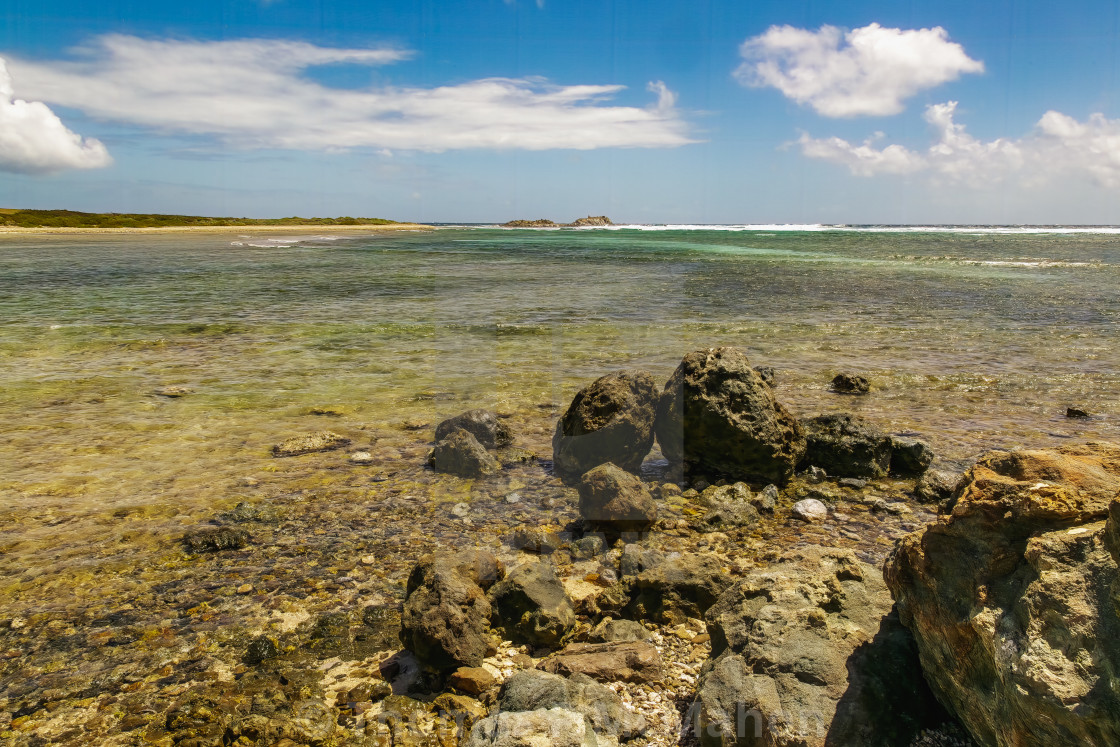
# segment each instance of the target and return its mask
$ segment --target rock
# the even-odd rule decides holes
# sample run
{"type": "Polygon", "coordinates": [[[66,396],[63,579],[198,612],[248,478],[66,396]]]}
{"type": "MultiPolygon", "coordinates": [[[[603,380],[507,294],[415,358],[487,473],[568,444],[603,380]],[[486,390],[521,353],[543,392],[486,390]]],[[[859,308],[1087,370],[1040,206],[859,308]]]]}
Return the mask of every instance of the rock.
{"type": "Polygon", "coordinates": [[[602,682],[655,682],[663,676],[663,668],[661,656],[657,648],[648,642],[633,642],[586,644],[579,643],[571,644],[541,663],[540,667],[543,671],[566,676],[581,674],[602,682]]]}
{"type": "Polygon", "coordinates": [[[503,687],[499,706],[501,711],[520,712],[544,709],[561,708],[578,712],[586,716],[597,733],[613,736],[625,740],[631,739],[645,732],[646,722],[642,716],[627,710],[619,696],[605,686],[587,677],[579,675],[569,678],[537,670],[529,670],[515,673],[503,687]]]}
{"type": "Polygon", "coordinates": [[[745,355],[737,349],[727,347],[693,352],[687,355],[667,383],[661,396],[656,424],[657,439],[663,453],[671,464],[681,464],[689,476],[724,475],[749,482],[785,484],[804,454],[805,444],[800,423],[775,398],[772,390],[751,367],[745,355]]]}
{"type": "Polygon", "coordinates": [[[813,523],[826,520],[828,517],[828,508],[824,503],[816,499],[808,498],[797,502],[793,505],[792,510],[793,516],[806,522],[813,523]]]}
{"type": "Polygon", "coordinates": [[[769,745],[776,747],[822,747],[826,745],[859,745],[863,747],[891,747],[908,744],[923,728],[939,725],[945,717],[922,680],[912,638],[889,614],[892,602],[877,570],[859,561],[850,550],[812,548],[784,555],[774,566],[754,571],[725,592],[705,616],[712,642],[712,658],[702,671],[693,712],[695,732],[704,746],[769,745]]]}
{"type": "Polygon", "coordinates": [[[703,491],[697,502],[709,510],[699,518],[698,526],[702,531],[717,531],[724,528],[748,526],[756,524],[760,518],[757,510],[753,504],[753,496],[748,486],[741,482],[726,486],[711,486],[703,491]]]}
{"type": "Polygon", "coordinates": [[[578,483],[580,515],[590,526],[614,532],[641,532],[649,529],[657,521],[657,507],[645,486],[638,478],[609,463],[596,467],[585,473],[578,483]]]}
{"type": "Polygon", "coordinates": [[[478,721],[488,716],[488,709],[481,703],[473,698],[449,693],[442,693],[435,698],[432,703],[436,712],[445,714],[452,720],[465,727],[464,735],[478,721]]]}
{"type": "Polygon", "coordinates": [[[553,439],[553,457],[555,473],[570,485],[592,468],[609,462],[636,474],[654,442],[654,424],[658,400],[657,386],[651,375],[643,371],[629,370],[605,375],[579,391],[557,424],[553,439]]]}
{"type": "Polygon", "coordinates": [[[774,367],[769,366],[759,365],[752,368],[757,373],[764,383],[772,387],[774,386],[776,376],[774,367]]]}
{"type": "Polygon", "coordinates": [[[370,452],[362,451],[351,453],[349,460],[351,463],[361,465],[368,465],[374,463],[375,460],[373,456],[370,452]]]}
{"type": "Polygon", "coordinates": [[[915,494],[922,503],[937,504],[950,499],[956,487],[961,478],[961,474],[940,470],[927,470],[915,484],[915,494]]]}
{"type": "Polygon", "coordinates": [[[288,457],[317,452],[324,452],[338,449],[351,444],[351,439],[326,430],[308,435],[290,438],[279,444],[273,446],[271,452],[274,457],[288,457]]]}
{"type": "Polygon", "coordinates": [[[476,722],[464,743],[464,747],[600,747],[589,718],[580,713],[559,708],[522,712],[502,712],[476,722]]]}
{"type": "Polygon", "coordinates": [[[550,560],[544,560],[518,566],[490,590],[490,598],[493,610],[492,619],[494,627],[504,629],[511,640],[536,646],[555,646],[574,626],[576,621],[574,608],[550,560]]]}
{"type": "Polygon", "coordinates": [[[712,606],[731,581],[716,556],[709,554],[682,554],[659,562],[646,556],[646,567],[629,580],[630,599],[624,611],[627,616],[639,620],[650,619],[669,624],[679,624],[690,618],[700,618],[706,610],[712,606]]]}
{"type": "Polygon", "coordinates": [[[607,618],[602,621],[589,632],[588,637],[589,642],[629,642],[649,640],[652,636],[652,632],[639,622],[625,619],[615,619],[607,618]]]}
{"type": "Polygon", "coordinates": [[[1091,418],[1092,416],[1090,412],[1083,408],[1070,406],[1072,407],[1068,407],[1065,414],[1067,418],[1091,418]]]}
{"type": "Polygon", "coordinates": [[[192,393],[194,391],[186,386],[173,385],[169,386],[164,386],[156,389],[153,393],[158,396],[169,398],[180,398],[192,393]]]}
{"type": "Polygon", "coordinates": [[[934,460],[934,455],[927,443],[916,439],[891,436],[890,474],[906,477],[915,477],[925,473],[934,460]]]}
{"type": "Polygon", "coordinates": [[[516,219],[500,225],[504,228],[557,228],[561,226],[550,219],[538,219],[534,220],[516,219]]]}
{"type": "Polygon", "coordinates": [[[244,659],[245,663],[251,666],[256,666],[266,660],[276,658],[279,652],[275,641],[265,636],[260,636],[255,638],[249,643],[244,659]]]}
{"type": "Polygon", "coordinates": [[[499,472],[501,468],[499,463],[477,440],[470,432],[458,428],[437,444],[427,460],[435,472],[447,473],[466,478],[475,478],[499,472]]]}
{"type": "Polygon", "coordinates": [[[448,677],[447,684],[460,691],[472,695],[481,695],[497,685],[497,680],[487,669],[480,667],[459,667],[448,677]]]}
{"type": "Polygon", "coordinates": [[[532,553],[546,555],[556,552],[564,543],[563,539],[554,533],[542,529],[518,528],[510,538],[509,544],[512,548],[532,553]]]}
{"type": "Polygon", "coordinates": [[[610,226],[614,225],[608,217],[604,216],[587,216],[576,220],[568,225],[572,227],[589,227],[610,226]]]}
{"type": "Polygon", "coordinates": [[[767,486],[755,496],[753,501],[757,508],[762,511],[772,512],[776,506],[776,502],[779,496],[779,490],[777,486],[772,484],[767,486]]]}
{"type": "Polygon", "coordinates": [[[860,478],[842,478],[837,481],[837,485],[841,487],[845,487],[857,490],[861,490],[867,486],[867,480],[860,478]]]}
{"type": "Polygon", "coordinates": [[[481,409],[474,409],[440,422],[435,429],[435,438],[437,442],[445,439],[457,428],[467,431],[486,449],[493,449],[510,446],[513,442],[512,433],[507,424],[503,422],[495,413],[481,409]]]}
{"type": "Polygon", "coordinates": [[[1120,489],[1120,445],[1088,444],[1054,449],[987,453],[966,473],[947,508],[952,512],[924,529],[901,538],[885,565],[884,574],[904,623],[915,635],[925,676],[940,700],[957,716],[980,745],[1120,745],[1120,553],[1115,534],[1120,511],[1115,500],[1120,489]]]}
{"type": "Polygon", "coordinates": [[[182,541],[188,551],[196,553],[240,549],[246,546],[250,540],[250,535],[246,530],[229,527],[218,527],[193,530],[185,534],[182,541]]]}
{"type": "Polygon", "coordinates": [[[803,423],[807,446],[804,456],[804,463],[821,467],[834,477],[882,477],[887,475],[892,453],[892,442],[890,436],[857,416],[849,414],[828,414],[806,419],[803,423]]]}
{"type": "Polygon", "coordinates": [[[411,572],[407,584],[401,623],[400,641],[424,665],[439,672],[449,672],[460,667],[480,667],[487,650],[487,634],[491,605],[484,591],[500,576],[501,566],[491,554],[478,550],[467,550],[457,553],[424,556],[411,572]]]}
{"type": "Polygon", "coordinates": [[[663,554],[655,550],[648,550],[635,542],[624,544],[619,563],[620,573],[625,577],[635,576],[653,566],[664,562],[665,558],[663,554]]]}
{"type": "Polygon", "coordinates": [[[868,381],[865,377],[853,374],[844,373],[840,373],[831,380],[830,387],[834,392],[848,394],[867,394],[870,390],[870,385],[868,381]]]}
{"type": "Polygon", "coordinates": [[[589,559],[595,557],[604,553],[607,548],[605,539],[603,535],[595,534],[591,534],[583,537],[571,543],[571,552],[573,559],[578,560],[589,559]]]}
{"type": "Polygon", "coordinates": [[[825,481],[828,476],[826,471],[818,466],[814,465],[810,465],[804,474],[805,481],[812,484],[818,484],[825,481]]]}

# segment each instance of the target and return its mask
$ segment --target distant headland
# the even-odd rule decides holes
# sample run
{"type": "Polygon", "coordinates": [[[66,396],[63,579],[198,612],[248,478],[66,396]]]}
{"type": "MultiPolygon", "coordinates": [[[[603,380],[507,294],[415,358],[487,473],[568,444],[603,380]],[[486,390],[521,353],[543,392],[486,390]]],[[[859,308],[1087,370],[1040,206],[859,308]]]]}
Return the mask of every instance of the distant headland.
{"type": "Polygon", "coordinates": [[[220,231],[235,228],[251,228],[255,230],[272,230],[310,228],[329,231],[343,230],[416,228],[420,224],[404,223],[382,218],[343,217],[333,218],[308,218],[294,217],[267,219],[155,214],[91,213],[66,210],[42,210],[0,209],[0,233],[11,232],[61,233],[82,232],[109,232],[220,231]]]}
{"type": "Polygon", "coordinates": [[[526,220],[522,219],[510,221],[501,225],[501,227],[510,228],[548,228],[571,227],[587,227],[610,226],[615,224],[606,216],[587,216],[567,224],[559,224],[551,220],[547,219],[526,220]]]}

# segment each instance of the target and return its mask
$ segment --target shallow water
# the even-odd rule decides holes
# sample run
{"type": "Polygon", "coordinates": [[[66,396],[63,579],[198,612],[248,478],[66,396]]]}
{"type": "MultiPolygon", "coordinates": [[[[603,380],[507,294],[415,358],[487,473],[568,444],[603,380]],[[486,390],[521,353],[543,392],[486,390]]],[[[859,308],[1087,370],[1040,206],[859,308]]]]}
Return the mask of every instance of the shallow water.
{"type": "Polygon", "coordinates": [[[776,367],[780,398],[798,414],[855,409],[891,431],[921,433],[946,459],[963,461],[991,447],[1040,446],[1076,439],[1120,439],[1120,237],[1114,233],[1015,233],[972,231],[811,230],[606,230],[514,231],[478,228],[387,235],[263,238],[236,235],[17,237],[0,238],[0,464],[0,582],[23,597],[50,576],[126,562],[139,545],[191,524],[247,495],[246,476],[281,490],[286,480],[302,488],[353,481],[343,452],[309,461],[272,459],[269,446],[291,436],[326,428],[347,435],[388,469],[420,463],[437,419],[479,405],[510,414],[521,445],[547,458],[553,418],[579,386],[612,369],[640,366],[664,380],[687,350],[716,345],[743,345],[755,363],[776,367]],[[873,395],[856,399],[828,393],[827,384],[839,370],[864,373],[876,387],[873,395]],[[1096,416],[1088,421],[1064,418],[1067,405],[1083,406],[1096,416]],[[193,390],[179,399],[153,394],[169,384],[193,390]]]}

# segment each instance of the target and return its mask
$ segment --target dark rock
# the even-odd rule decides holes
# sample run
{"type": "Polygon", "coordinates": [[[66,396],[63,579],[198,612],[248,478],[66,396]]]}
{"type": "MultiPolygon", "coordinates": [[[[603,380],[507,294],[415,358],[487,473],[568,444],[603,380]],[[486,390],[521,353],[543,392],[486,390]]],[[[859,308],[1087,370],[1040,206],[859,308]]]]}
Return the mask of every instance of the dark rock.
{"type": "Polygon", "coordinates": [[[1087,410],[1079,407],[1068,407],[1066,411],[1066,418],[1090,418],[1093,416],[1087,410]]]}
{"type": "Polygon", "coordinates": [[[645,486],[638,478],[612,464],[603,464],[592,469],[583,475],[578,485],[580,515],[590,526],[613,532],[639,532],[649,529],[657,521],[657,507],[645,486]]]}
{"type": "Polygon", "coordinates": [[[533,220],[517,219],[501,224],[501,227],[508,228],[556,228],[561,226],[550,219],[537,219],[533,220]]]}
{"type": "Polygon", "coordinates": [[[868,381],[865,377],[857,375],[845,373],[839,373],[832,381],[830,386],[833,392],[848,394],[867,394],[870,390],[870,385],[868,381]]]}
{"type": "Polygon", "coordinates": [[[610,462],[630,472],[637,473],[643,460],[652,448],[658,397],[656,381],[645,371],[620,371],[602,377],[578,392],[567,410],[557,423],[553,441],[553,457],[555,473],[570,485],[592,468],[610,462]]]}
{"type": "Polygon", "coordinates": [[[589,559],[605,553],[607,549],[605,537],[599,534],[591,534],[583,537],[571,543],[571,552],[573,559],[578,560],[589,559]]]}
{"type": "Polygon", "coordinates": [[[952,513],[898,541],[883,570],[903,622],[915,635],[925,676],[938,697],[960,720],[981,745],[1120,745],[1120,572],[1115,521],[1120,518],[1120,446],[1098,443],[1054,449],[988,453],[966,472],[948,507],[952,513]]]}
{"type": "Polygon", "coordinates": [[[646,730],[646,722],[642,716],[628,710],[619,696],[605,686],[585,676],[577,675],[570,678],[537,670],[516,672],[503,686],[500,704],[501,711],[518,712],[560,708],[584,714],[590,721],[596,733],[615,737],[626,740],[639,736],[646,730]]]}
{"type": "Polygon", "coordinates": [[[890,462],[890,474],[906,477],[916,477],[926,472],[934,459],[934,455],[927,443],[916,439],[891,436],[892,444],[890,462]]]}
{"type": "Polygon", "coordinates": [[[184,536],[182,541],[187,549],[193,553],[241,549],[249,543],[250,539],[249,533],[242,529],[227,527],[220,527],[195,530],[189,532],[184,536]]]}
{"type": "Polygon", "coordinates": [[[703,746],[770,745],[777,747],[822,747],[826,745],[859,745],[863,747],[891,747],[908,744],[923,728],[940,724],[945,717],[923,682],[910,635],[889,615],[891,600],[877,570],[859,561],[851,551],[814,548],[784,555],[776,565],[755,571],[724,593],[706,616],[712,644],[712,660],[704,667],[697,692],[694,728],[703,746]]]}
{"type": "Polygon", "coordinates": [[[629,579],[630,599],[624,611],[627,617],[639,620],[650,620],[677,625],[688,618],[698,618],[715,603],[719,596],[732,582],[724,571],[717,557],[709,554],[682,554],[678,556],[651,563],[644,569],[629,579]]]}
{"type": "Polygon", "coordinates": [[[663,675],[663,666],[661,656],[657,648],[649,642],[634,642],[590,644],[571,644],[553,656],[543,661],[540,667],[543,671],[566,676],[582,674],[601,682],[652,682],[660,680],[663,675]]]}
{"type": "Polygon", "coordinates": [[[929,504],[938,504],[949,499],[952,495],[961,478],[961,474],[940,470],[927,470],[915,484],[915,494],[920,501],[929,504]]]}
{"type": "Polygon", "coordinates": [[[573,606],[551,562],[544,560],[518,566],[490,590],[490,598],[493,610],[492,620],[495,628],[502,628],[512,641],[538,646],[555,646],[574,627],[576,620],[573,606]]]}
{"type": "Polygon", "coordinates": [[[639,622],[625,619],[615,619],[607,618],[594,627],[588,635],[588,641],[593,642],[629,642],[649,640],[652,636],[652,632],[639,622]]]}
{"type": "Polygon", "coordinates": [[[887,475],[892,453],[892,444],[890,436],[857,416],[849,414],[829,414],[806,419],[803,423],[807,446],[804,456],[804,464],[822,467],[831,475],[838,477],[882,477],[887,475]]]}
{"type": "Polygon", "coordinates": [[[278,648],[275,641],[265,636],[259,636],[251,641],[248,646],[244,659],[245,663],[251,666],[255,666],[266,660],[278,657],[278,648]]]}
{"type": "Polygon", "coordinates": [[[438,424],[435,430],[435,438],[437,442],[445,439],[457,428],[467,431],[486,449],[493,449],[510,446],[513,442],[513,437],[508,425],[501,420],[495,413],[481,409],[474,409],[443,421],[438,424]]]}
{"type": "Polygon", "coordinates": [[[683,464],[685,472],[692,480],[702,475],[725,475],[748,482],[785,484],[804,453],[805,443],[800,424],[775,398],[772,390],[752,368],[743,352],[733,348],[719,348],[693,352],[686,356],[666,385],[660,400],[656,426],[658,441],[665,456],[672,464],[683,464]]]}
{"type": "Polygon", "coordinates": [[[344,436],[327,431],[323,431],[303,436],[290,438],[279,444],[273,446],[271,452],[274,457],[289,457],[312,453],[329,451],[341,448],[350,444],[351,440],[344,436]]]}
{"type": "Polygon", "coordinates": [[[774,367],[769,366],[759,365],[752,368],[757,373],[764,383],[772,387],[774,386],[776,376],[774,367]]]}
{"type": "Polygon", "coordinates": [[[564,540],[554,533],[542,529],[520,528],[515,530],[509,541],[510,547],[527,552],[545,555],[554,553],[564,545],[564,540]]]}
{"type": "Polygon", "coordinates": [[[429,463],[436,472],[447,473],[466,478],[475,478],[499,472],[501,468],[499,463],[477,440],[470,432],[458,429],[436,444],[429,457],[429,463]]]}
{"type": "Polygon", "coordinates": [[[402,615],[400,639],[403,645],[414,653],[422,664],[439,672],[448,672],[463,666],[471,667],[480,666],[486,653],[488,643],[487,632],[492,608],[482,586],[493,584],[500,572],[500,566],[493,556],[483,551],[470,550],[452,554],[430,555],[423,557],[410,573],[402,615]]]}
{"type": "Polygon", "coordinates": [[[620,572],[622,576],[627,577],[634,576],[665,561],[665,557],[661,552],[644,548],[635,541],[624,545],[620,558],[620,572]]]}

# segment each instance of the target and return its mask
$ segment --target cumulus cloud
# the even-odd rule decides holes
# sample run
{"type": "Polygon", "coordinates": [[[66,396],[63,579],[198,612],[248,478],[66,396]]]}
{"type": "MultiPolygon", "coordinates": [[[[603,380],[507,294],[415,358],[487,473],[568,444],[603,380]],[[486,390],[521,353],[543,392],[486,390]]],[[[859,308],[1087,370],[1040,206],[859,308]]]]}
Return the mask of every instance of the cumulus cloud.
{"type": "Polygon", "coordinates": [[[855,175],[928,173],[941,180],[977,186],[992,184],[1013,176],[1023,183],[1039,184],[1061,174],[1083,174],[1104,187],[1120,188],[1120,119],[1110,120],[1099,114],[1092,114],[1085,123],[1055,111],[1045,113],[1032,132],[1019,139],[979,140],[966,132],[965,127],[955,121],[957,101],[929,106],[924,114],[935,135],[934,142],[924,151],[916,151],[897,144],[876,147],[882,133],[857,145],[837,137],[817,139],[803,133],[797,142],[805,156],[844,165],[855,175]]]}
{"type": "Polygon", "coordinates": [[[326,150],[362,147],[430,151],[475,148],[512,149],[590,149],[608,147],[671,147],[693,142],[667,91],[657,87],[658,102],[647,107],[614,106],[606,103],[624,88],[616,85],[554,85],[540,79],[490,78],[431,88],[376,86],[342,89],[328,87],[304,75],[309,68],[330,64],[382,65],[407,59],[412,53],[397,49],[338,49],[280,40],[193,41],[144,39],[125,35],[106,35],[81,50],[79,61],[17,62],[20,81],[38,97],[106,120],[145,126],[168,132],[208,135],[238,147],[326,150]]]}
{"type": "Polygon", "coordinates": [[[85,169],[107,166],[112,161],[105,147],[97,139],[85,139],[65,127],[61,121],[45,104],[35,101],[30,102],[15,98],[13,83],[4,60],[0,58],[0,171],[30,174],[45,174],[71,169],[85,169]]]}
{"type": "Polygon", "coordinates": [[[950,41],[944,28],[908,30],[888,28],[873,24],[849,31],[826,25],[814,32],[789,26],[773,26],[761,35],[746,40],[739,49],[744,60],[734,75],[745,85],[776,88],[790,99],[811,107],[821,115],[832,117],[879,116],[897,114],[904,109],[903,101],[921,91],[959,78],[962,74],[984,72],[983,62],[969,58],[961,45],[950,41]]]}

